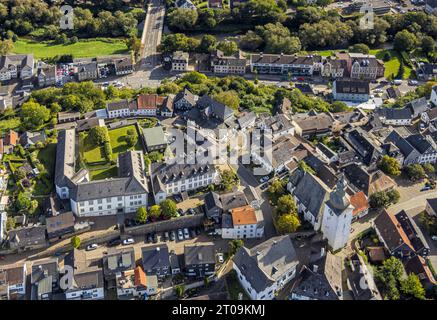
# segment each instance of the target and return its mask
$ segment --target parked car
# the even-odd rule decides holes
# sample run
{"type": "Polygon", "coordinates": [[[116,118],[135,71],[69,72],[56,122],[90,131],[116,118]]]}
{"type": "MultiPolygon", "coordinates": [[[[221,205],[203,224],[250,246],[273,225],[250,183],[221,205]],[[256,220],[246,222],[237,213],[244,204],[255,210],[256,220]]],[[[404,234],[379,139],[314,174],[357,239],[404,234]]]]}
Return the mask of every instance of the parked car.
{"type": "Polygon", "coordinates": [[[165,231],[167,232],[164,232],[164,241],[168,241],[169,239],[169,232],[165,231]]]}
{"type": "Polygon", "coordinates": [[[184,228],[183,231],[184,235],[184,239],[186,240],[190,239],[190,235],[188,229],[189,228],[184,228]]]}
{"type": "Polygon", "coordinates": [[[435,235],[431,237],[432,240],[437,241],[437,235],[435,235]]]}
{"type": "Polygon", "coordinates": [[[113,247],[121,244],[121,240],[118,238],[116,239],[114,239],[108,242],[108,245],[109,247],[113,247]]]}
{"type": "Polygon", "coordinates": [[[269,176],[265,176],[263,177],[259,180],[261,184],[262,183],[267,182],[269,180],[269,176]]]}
{"type": "Polygon", "coordinates": [[[91,244],[86,247],[86,251],[92,251],[97,249],[98,247],[98,245],[94,243],[95,244],[91,244]]]}
{"type": "Polygon", "coordinates": [[[224,257],[222,253],[218,253],[217,255],[217,259],[219,263],[223,263],[224,261],[224,257]]]}
{"type": "Polygon", "coordinates": [[[185,215],[184,211],[180,208],[176,211],[178,212],[180,216],[184,216],[185,215]]]}
{"type": "Polygon", "coordinates": [[[187,213],[188,214],[192,215],[196,214],[196,211],[192,208],[190,208],[187,213]]]}
{"type": "Polygon", "coordinates": [[[182,230],[183,229],[178,229],[178,239],[179,241],[183,241],[184,240],[184,236],[182,230]]]}
{"type": "Polygon", "coordinates": [[[431,189],[431,187],[430,186],[426,186],[424,187],[419,191],[426,191],[431,189]]]}
{"type": "Polygon", "coordinates": [[[417,82],[419,81],[410,79],[409,81],[408,79],[408,84],[411,85],[416,85],[419,83],[417,82]]]}
{"type": "Polygon", "coordinates": [[[175,241],[176,237],[176,235],[175,231],[171,231],[170,234],[170,241],[175,241]]]}
{"type": "Polygon", "coordinates": [[[259,188],[262,190],[264,190],[268,188],[269,186],[269,184],[267,183],[263,185],[259,188]]]}
{"type": "Polygon", "coordinates": [[[190,230],[192,239],[193,238],[197,237],[196,236],[196,233],[194,228],[193,228],[191,229],[190,230]]]}
{"type": "Polygon", "coordinates": [[[156,233],[154,233],[152,237],[153,237],[153,243],[157,243],[158,242],[158,238],[156,233]]]}
{"type": "Polygon", "coordinates": [[[133,238],[128,238],[124,240],[123,240],[122,244],[125,245],[129,245],[134,243],[135,242],[133,238]]]}
{"type": "Polygon", "coordinates": [[[150,234],[147,234],[147,243],[151,243],[153,240],[152,234],[148,233],[150,234]]]}

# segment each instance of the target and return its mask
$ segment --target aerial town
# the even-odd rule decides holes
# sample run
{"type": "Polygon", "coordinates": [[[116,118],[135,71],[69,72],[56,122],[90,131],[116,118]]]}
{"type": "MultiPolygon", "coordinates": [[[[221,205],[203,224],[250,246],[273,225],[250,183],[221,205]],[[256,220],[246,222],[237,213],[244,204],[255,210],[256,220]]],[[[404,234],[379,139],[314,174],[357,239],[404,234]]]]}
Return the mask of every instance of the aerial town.
{"type": "Polygon", "coordinates": [[[0,2],[0,300],[286,300],[290,304],[297,300],[437,300],[437,0],[28,0],[4,0],[0,2]]]}

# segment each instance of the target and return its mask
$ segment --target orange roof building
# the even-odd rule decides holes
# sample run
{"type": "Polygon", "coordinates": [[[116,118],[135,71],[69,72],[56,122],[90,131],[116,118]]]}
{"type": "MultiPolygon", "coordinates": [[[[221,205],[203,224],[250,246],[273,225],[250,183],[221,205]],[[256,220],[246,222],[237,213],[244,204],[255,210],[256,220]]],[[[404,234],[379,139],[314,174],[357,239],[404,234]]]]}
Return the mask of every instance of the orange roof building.
{"type": "Polygon", "coordinates": [[[19,136],[18,133],[13,130],[10,130],[8,134],[5,137],[4,141],[4,145],[10,145],[15,146],[17,145],[19,136]]]}
{"type": "Polygon", "coordinates": [[[134,283],[136,287],[140,286],[147,287],[147,282],[146,275],[142,268],[138,266],[139,267],[136,267],[134,271],[135,279],[134,283]]]}
{"type": "Polygon", "coordinates": [[[142,94],[137,97],[137,104],[138,110],[147,109],[156,109],[160,107],[163,103],[165,99],[166,98],[162,96],[158,96],[157,94],[142,94]]]}
{"type": "Polygon", "coordinates": [[[360,191],[360,192],[356,193],[350,197],[350,202],[351,204],[354,208],[353,212],[353,216],[354,218],[358,218],[363,216],[368,212],[369,206],[368,200],[364,192],[360,191]]]}
{"type": "Polygon", "coordinates": [[[231,209],[229,214],[226,213],[222,215],[222,237],[226,239],[256,238],[262,237],[264,233],[264,219],[261,210],[256,210],[250,205],[243,206],[231,209]]]}

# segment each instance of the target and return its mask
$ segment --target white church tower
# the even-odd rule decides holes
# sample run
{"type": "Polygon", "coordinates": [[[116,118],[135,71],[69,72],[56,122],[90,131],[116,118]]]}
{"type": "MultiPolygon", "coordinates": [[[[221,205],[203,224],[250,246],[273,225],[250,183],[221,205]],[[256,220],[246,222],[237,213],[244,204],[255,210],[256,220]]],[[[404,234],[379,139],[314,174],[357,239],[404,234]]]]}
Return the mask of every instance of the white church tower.
{"type": "Polygon", "coordinates": [[[337,183],[335,190],[331,192],[329,199],[325,204],[321,229],[323,235],[328,241],[328,243],[332,250],[335,251],[342,248],[346,245],[349,238],[351,226],[353,207],[350,203],[349,197],[346,193],[347,184],[343,174],[337,183]]]}

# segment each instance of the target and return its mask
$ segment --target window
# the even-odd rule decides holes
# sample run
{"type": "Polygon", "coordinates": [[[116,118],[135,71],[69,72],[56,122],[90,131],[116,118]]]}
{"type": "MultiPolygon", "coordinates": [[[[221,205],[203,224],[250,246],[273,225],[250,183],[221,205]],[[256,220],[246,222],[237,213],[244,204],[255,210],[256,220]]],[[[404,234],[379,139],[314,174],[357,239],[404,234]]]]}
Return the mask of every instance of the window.
{"type": "Polygon", "coordinates": [[[103,200],[102,199],[98,199],[97,202],[98,204],[102,204],[103,200]]]}
{"type": "Polygon", "coordinates": [[[93,205],[94,204],[94,200],[89,200],[88,203],[89,205],[93,205]]]}
{"type": "Polygon", "coordinates": [[[116,199],[119,201],[122,201],[123,197],[122,199],[122,196],[120,196],[116,199]]]}

